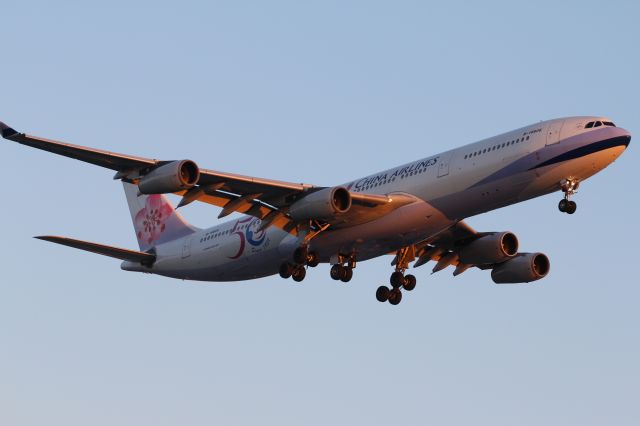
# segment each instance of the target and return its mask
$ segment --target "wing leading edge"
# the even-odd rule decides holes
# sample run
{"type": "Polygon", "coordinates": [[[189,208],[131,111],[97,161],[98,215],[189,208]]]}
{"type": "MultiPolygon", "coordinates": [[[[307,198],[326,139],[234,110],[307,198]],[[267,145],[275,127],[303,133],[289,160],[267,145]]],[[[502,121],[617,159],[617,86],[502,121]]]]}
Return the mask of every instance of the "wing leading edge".
{"type": "MultiPolygon", "coordinates": [[[[303,183],[294,183],[204,169],[200,169],[200,177],[195,187],[175,193],[183,197],[178,208],[197,200],[223,208],[219,217],[235,212],[253,216],[262,220],[265,226],[276,226],[288,232],[296,233],[297,224],[287,215],[289,206],[307,194],[325,188],[303,183]]],[[[76,145],[39,137],[19,132],[4,123],[0,122],[0,130],[2,137],[8,140],[49,152],[103,167],[116,171],[114,179],[129,180],[129,176],[138,176],[170,162],[128,155],[76,145]]],[[[386,195],[351,193],[353,204],[352,211],[336,219],[332,226],[346,226],[366,222],[381,217],[398,208],[416,201],[416,198],[407,194],[392,194],[386,195]]]]}

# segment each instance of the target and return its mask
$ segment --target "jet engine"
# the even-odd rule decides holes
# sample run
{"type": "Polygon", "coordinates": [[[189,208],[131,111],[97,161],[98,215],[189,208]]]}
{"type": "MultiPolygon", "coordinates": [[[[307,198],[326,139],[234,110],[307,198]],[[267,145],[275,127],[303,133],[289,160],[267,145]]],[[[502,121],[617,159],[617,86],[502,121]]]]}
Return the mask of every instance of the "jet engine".
{"type": "Polygon", "coordinates": [[[550,262],[547,256],[541,253],[521,253],[509,260],[497,266],[492,271],[491,276],[495,284],[512,283],[524,283],[538,280],[546,276],[550,269],[550,262]]]}
{"type": "Polygon", "coordinates": [[[138,184],[139,191],[144,194],[158,194],[171,193],[192,188],[197,184],[200,176],[200,172],[196,163],[190,160],[183,160],[181,161],[174,161],[163,165],[154,169],[146,175],[142,176],[138,184]]]}
{"type": "Polygon", "coordinates": [[[323,219],[330,219],[335,216],[345,213],[350,209],[352,202],[351,196],[348,190],[343,187],[335,187],[331,188],[325,188],[307,195],[290,206],[289,213],[292,219],[296,220],[323,219]]]}
{"type": "Polygon", "coordinates": [[[483,264],[491,264],[504,262],[517,254],[519,245],[517,237],[512,232],[503,232],[501,233],[494,233],[483,236],[475,240],[464,246],[458,251],[461,263],[478,265],[483,264]]]}

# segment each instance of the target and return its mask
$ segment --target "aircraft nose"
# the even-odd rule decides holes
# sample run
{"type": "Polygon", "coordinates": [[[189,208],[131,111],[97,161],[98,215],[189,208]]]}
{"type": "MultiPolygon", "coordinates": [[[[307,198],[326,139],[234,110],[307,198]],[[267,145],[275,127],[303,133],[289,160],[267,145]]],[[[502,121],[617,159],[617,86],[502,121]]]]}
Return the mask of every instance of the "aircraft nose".
{"type": "Polygon", "coordinates": [[[625,138],[626,142],[625,143],[625,149],[627,148],[630,143],[631,139],[631,133],[628,131],[624,129],[620,128],[620,129],[622,132],[622,137],[625,138]]]}

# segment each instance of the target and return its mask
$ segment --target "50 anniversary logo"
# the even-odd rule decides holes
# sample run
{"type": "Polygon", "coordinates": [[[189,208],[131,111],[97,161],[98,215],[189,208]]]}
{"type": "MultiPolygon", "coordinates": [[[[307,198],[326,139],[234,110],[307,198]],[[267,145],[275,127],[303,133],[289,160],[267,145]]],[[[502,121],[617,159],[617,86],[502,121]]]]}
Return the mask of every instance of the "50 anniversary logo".
{"type": "Polygon", "coordinates": [[[250,246],[257,247],[265,242],[266,236],[266,229],[259,230],[259,228],[261,221],[256,218],[249,217],[237,221],[231,233],[239,236],[240,241],[240,245],[237,253],[233,256],[228,257],[231,259],[237,259],[244,254],[247,242],[250,246]],[[247,227],[241,226],[248,223],[247,227]]]}

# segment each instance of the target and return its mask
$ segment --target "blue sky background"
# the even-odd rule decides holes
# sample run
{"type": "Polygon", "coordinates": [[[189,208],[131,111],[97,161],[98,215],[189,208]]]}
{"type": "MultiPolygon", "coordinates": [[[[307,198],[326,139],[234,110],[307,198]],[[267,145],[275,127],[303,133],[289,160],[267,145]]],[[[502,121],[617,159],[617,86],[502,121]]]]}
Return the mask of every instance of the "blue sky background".
{"type": "MultiPolygon", "coordinates": [[[[327,265],[315,268],[301,285],[275,277],[234,284],[197,284],[120,271],[119,262],[31,239],[33,235],[58,234],[136,249],[136,241],[122,190],[109,171],[0,140],[4,195],[0,215],[4,227],[0,289],[0,424],[5,425],[373,425],[568,425],[638,425],[640,366],[638,259],[637,139],[615,165],[581,185],[575,216],[558,213],[558,193],[467,220],[477,230],[516,232],[523,250],[545,252],[552,260],[552,272],[545,280],[522,286],[494,286],[488,272],[472,270],[454,279],[449,270],[430,277],[430,266],[415,270],[419,285],[397,308],[374,301],[375,288],[389,279],[391,256],[359,264],[352,282],[346,285],[329,280],[327,265]]],[[[0,119],[25,132],[70,142],[161,159],[194,158],[202,167],[286,180],[332,185],[541,120],[568,115],[603,114],[638,135],[639,62],[638,2],[453,2],[183,2],[179,4],[114,2],[2,2],[0,119]]],[[[215,207],[190,205],[182,213],[197,226],[212,226],[219,211],[215,207]]]]}

